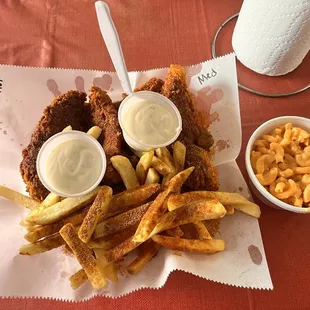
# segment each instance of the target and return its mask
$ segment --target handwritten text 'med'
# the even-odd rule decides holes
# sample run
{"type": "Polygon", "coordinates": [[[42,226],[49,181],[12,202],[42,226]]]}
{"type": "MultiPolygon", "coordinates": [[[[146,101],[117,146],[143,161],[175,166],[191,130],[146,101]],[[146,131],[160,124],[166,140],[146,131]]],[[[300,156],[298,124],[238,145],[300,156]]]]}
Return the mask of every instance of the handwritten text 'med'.
{"type": "Polygon", "coordinates": [[[198,76],[198,80],[201,85],[205,82],[212,78],[216,77],[217,73],[218,72],[213,69],[211,71],[211,72],[198,76]]]}

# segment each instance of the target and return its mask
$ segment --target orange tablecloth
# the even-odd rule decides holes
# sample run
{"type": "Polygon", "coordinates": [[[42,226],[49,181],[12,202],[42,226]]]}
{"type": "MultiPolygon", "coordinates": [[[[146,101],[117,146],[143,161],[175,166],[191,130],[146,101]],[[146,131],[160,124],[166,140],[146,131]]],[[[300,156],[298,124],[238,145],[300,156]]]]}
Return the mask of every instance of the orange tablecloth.
{"type": "MultiPolygon", "coordinates": [[[[310,271],[309,267],[310,258],[309,225],[310,217],[272,209],[260,204],[263,212],[260,222],[261,230],[274,287],[274,291],[264,291],[244,289],[217,284],[182,272],[173,272],[163,290],[142,290],[116,300],[98,297],[86,303],[73,304],[46,300],[22,299],[0,299],[0,309],[82,309],[86,307],[93,309],[230,309],[310,309],[310,271]]],[[[94,8],[94,1],[86,0],[73,1],[44,0],[0,0],[0,63],[17,65],[114,70],[98,28],[94,8]]],[[[151,1],[143,0],[138,1],[130,0],[117,1],[107,0],[121,39],[127,64],[129,70],[140,70],[168,66],[171,62],[186,65],[197,63],[211,58],[211,42],[217,28],[226,18],[239,11],[242,0],[224,0],[220,1],[202,0],[183,0],[175,1],[155,0],[151,1]]],[[[244,148],[250,135],[259,124],[273,117],[281,115],[297,115],[310,117],[310,91],[289,98],[275,99],[259,97],[240,90],[240,96],[243,136],[243,147],[238,162],[246,178],[244,166],[244,148]]],[[[292,90],[308,83],[310,76],[310,59],[309,54],[301,66],[288,76],[279,78],[261,77],[238,65],[239,79],[248,85],[267,91],[278,92],[292,90]]],[[[222,31],[217,47],[221,53],[231,51],[230,40],[234,22],[222,31]]]]}

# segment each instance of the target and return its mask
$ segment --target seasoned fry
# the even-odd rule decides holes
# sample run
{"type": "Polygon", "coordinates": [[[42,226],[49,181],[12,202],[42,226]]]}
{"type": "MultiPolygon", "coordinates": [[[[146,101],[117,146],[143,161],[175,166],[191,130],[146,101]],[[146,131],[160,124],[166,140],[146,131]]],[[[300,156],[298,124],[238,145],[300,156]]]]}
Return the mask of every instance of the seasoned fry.
{"type": "Polygon", "coordinates": [[[96,239],[117,233],[134,225],[138,224],[143,216],[147,211],[151,205],[151,202],[143,205],[130,210],[124,213],[122,213],[114,217],[109,218],[102,222],[97,225],[93,233],[93,239],[96,239]]]}
{"type": "Polygon", "coordinates": [[[78,211],[71,215],[57,222],[50,224],[42,226],[38,226],[38,227],[28,232],[24,237],[27,241],[32,242],[34,242],[40,239],[58,232],[65,224],[70,223],[74,226],[81,224],[87,213],[89,208],[87,207],[83,209],[78,211]]]}
{"type": "Polygon", "coordinates": [[[183,185],[188,178],[191,174],[195,168],[196,167],[190,167],[180,172],[171,179],[168,185],[168,192],[171,193],[178,193],[180,192],[183,185]]]}
{"type": "Polygon", "coordinates": [[[26,220],[34,224],[38,224],[43,225],[52,223],[56,222],[74,212],[84,207],[92,202],[95,198],[97,194],[101,187],[98,187],[86,195],[71,198],[67,198],[46,209],[45,209],[40,212],[36,214],[30,215],[26,217],[26,220]]]}
{"type": "Polygon", "coordinates": [[[218,239],[207,240],[203,240],[183,239],[160,235],[152,236],[152,240],[164,247],[173,250],[189,252],[196,253],[205,253],[209,254],[214,253],[225,250],[225,244],[224,240],[218,239]]]}
{"type": "Polygon", "coordinates": [[[139,273],[152,258],[158,253],[160,246],[159,244],[151,240],[148,240],[148,241],[141,245],[142,249],[142,253],[129,264],[127,268],[127,272],[132,275],[139,273]]]}
{"type": "Polygon", "coordinates": [[[166,211],[166,207],[165,200],[169,197],[170,193],[167,191],[163,191],[165,192],[160,193],[152,203],[145,214],[144,215],[138,227],[133,239],[134,242],[144,242],[148,237],[154,228],[157,223],[159,219],[164,213],[166,211]]]}
{"type": "Polygon", "coordinates": [[[85,269],[80,269],[79,271],[74,274],[69,278],[71,287],[74,290],[78,289],[81,286],[86,282],[87,282],[88,278],[84,270],[85,269]]]}
{"type": "Polygon", "coordinates": [[[72,130],[72,126],[70,125],[66,127],[61,131],[63,132],[67,132],[72,130]]]}
{"type": "Polygon", "coordinates": [[[140,184],[144,184],[145,182],[148,171],[151,166],[153,157],[154,155],[154,151],[150,151],[150,152],[145,153],[140,159],[136,167],[136,174],[140,184]]]}
{"type": "Polygon", "coordinates": [[[129,189],[134,188],[139,186],[139,182],[135,171],[131,163],[128,158],[120,155],[117,155],[110,158],[111,162],[114,168],[117,170],[121,177],[123,181],[126,188],[127,189],[129,189]]]}
{"type": "Polygon", "coordinates": [[[190,203],[194,201],[205,199],[216,199],[224,205],[231,205],[236,209],[253,216],[259,218],[261,213],[259,206],[249,201],[244,197],[238,193],[234,193],[205,191],[192,191],[194,192],[189,192],[179,195],[175,195],[171,197],[168,201],[168,206],[169,212],[185,204],[190,203]]]}
{"type": "Polygon", "coordinates": [[[226,214],[229,215],[233,215],[234,213],[234,207],[230,205],[225,205],[225,208],[227,212],[226,214]]]}
{"type": "Polygon", "coordinates": [[[170,236],[174,237],[181,238],[184,234],[182,230],[179,226],[176,226],[176,227],[166,230],[166,231],[170,236]]]}
{"type": "Polygon", "coordinates": [[[175,170],[173,159],[170,153],[166,147],[160,147],[162,148],[157,148],[155,152],[156,152],[157,157],[168,166],[169,166],[171,170],[175,170]]]}
{"type": "Polygon", "coordinates": [[[87,134],[91,135],[91,136],[97,140],[99,137],[102,131],[102,129],[101,128],[97,126],[94,126],[90,128],[87,132],[87,134]]]}
{"type": "Polygon", "coordinates": [[[203,222],[195,222],[193,224],[196,230],[200,240],[212,239],[212,237],[203,222]]]}
{"type": "Polygon", "coordinates": [[[191,203],[167,213],[163,215],[155,227],[150,236],[153,236],[164,230],[170,229],[174,227],[190,223],[201,222],[199,221],[214,219],[223,217],[226,213],[226,210],[222,204],[215,200],[201,200],[196,202],[191,203]]]}
{"type": "Polygon", "coordinates": [[[56,234],[49,236],[46,238],[37,242],[31,243],[24,245],[19,249],[19,253],[23,255],[32,255],[42,253],[64,245],[64,241],[61,236],[57,233],[56,234]]]}
{"type": "Polygon", "coordinates": [[[117,213],[123,212],[124,208],[126,210],[127,207],[131,207],[140,204],[144,202],[148,199],[154,194],[159,191],[161,185],[157,184],[150,184],[148,185],[144,185],[128,190],[125,191],[113,196],[110,204],[109,213],[101,219],[107,218],[109,216],[113,216],[117,213]]]}
{"type": "Polygon", "coordinates": [[[153,156],[152,162],[152,166],[156,171],[162,175],[166,175],[172,172],[174,170],[157,157],[155,156],[153,156]]]}
{"type": "Polygon", "coordinates": [[[113,192],[111,187],[103,186],[100,190],[94,202],[91,206],[86,216],[83,221],[78,233],[79,238],[85,243],[89,241],[96,227],[97,223],[102,215],[106,214],[111,201],[113,192]]]}
{"type": "Polygon", "coordinates": [[[141,244],[141,242],[135,242],[132,240],[134,236],[132,236],[120,244],[106,252],[101,258],[97,258],[101,260],[101,266],[103,266],[107,265],[112,262],[118,260],[141,244]]]}
{"type": "Polygon", "coordinates": [[[105,250],[109,250],[118,245],[130,237],[132,237],[135,232],[137,228],[137,224],[132,226],[126,229],[115,234],[105,236],[95,240],[96,241],[91,240],[88,242],[88,246],[93,249],[97,248],[101,248],[105,250]]]}
{"type": "Polygon", "coordinates": [[[174,169],[174,171],[164,176],[163,175],[162,183],[161,185],[162,189],[167,189],[169,183],[172,178],[176,175],[176,171],[174,169]]]}
{"type": "Polygon", "coordinates": [[[18,204],[22,205],[22,206],[31,210],[33,210],[39,207],[40,205],[40,203],[26,196],[4,186],[0,186],[0,196],[10,200],[18,204]]]}
{"type": "Polygon", "coordinates": [[[186,154],[186,147],[180,142],[178,141],[174,143],[173,148],[173,158],[177,174],[179,172],[180,172],[184,170],[186,154]]]}
{"type": "Polygon", "coordinates": [[[70,248],[74,254],[84,270],[93,287],[96,289],[100,289],[106,286],[107,282],[101,273],[100,268],[97,263],[96,260],[92,254],[91,250],[79,239],[77,234],[72,224],[67,224],[60,229],[60,234],[66,243],[70,248]]]}
{"type": "Polygon", "coordinates": [[[154,184],[158,183],[160,179],[159,175],[155,169],[153,168],[149,168],[146,176],[145,183],[146,184],[154,184]]]}
{"type": "Polygon", "coordinates": [[[98,265],[100,266],[102,274],[111,281],[116,284],[118,283],[118,278],[117,271],[116,267],[114,263],[111,263],[107,265],[103,266],[101,266],[101,262],[100,257],[102,257],[105,253],[106,251],[102,249],[94,249],[94,252],[97,259],[98,265]]]}

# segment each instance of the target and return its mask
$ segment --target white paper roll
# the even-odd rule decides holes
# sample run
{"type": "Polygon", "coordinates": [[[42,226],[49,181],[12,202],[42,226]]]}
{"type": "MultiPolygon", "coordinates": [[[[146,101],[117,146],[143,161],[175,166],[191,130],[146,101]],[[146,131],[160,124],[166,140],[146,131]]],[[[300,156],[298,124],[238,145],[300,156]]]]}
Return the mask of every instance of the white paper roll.
{"type": "Polygon", "coordinates": [[[274,76],[287,74],[296,68],[302,61],[310,49],[310,0],[244,0],[233,35],[232,42],[233,48],[240,62],[253,71],[263,74],[274,76]]]}

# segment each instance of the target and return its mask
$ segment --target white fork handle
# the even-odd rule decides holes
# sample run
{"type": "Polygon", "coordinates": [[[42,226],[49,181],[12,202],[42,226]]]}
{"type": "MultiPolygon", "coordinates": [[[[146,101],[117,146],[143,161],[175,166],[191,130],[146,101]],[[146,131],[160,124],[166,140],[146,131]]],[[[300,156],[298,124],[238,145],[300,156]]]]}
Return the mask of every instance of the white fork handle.
{"type": "Polygon", "coordinates": [[[98,21],[101,33],[107,48],[120,81],[124,90],[128,94],[132,94],[132,89],[127,70],[119,38],[118,34],[110,14],[110,11],[108,6],[105,2],[101,1],[96,1],[95,5],[98,21]]]}

